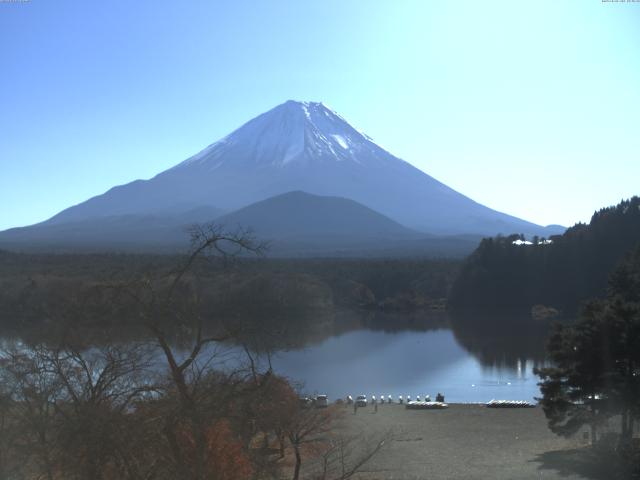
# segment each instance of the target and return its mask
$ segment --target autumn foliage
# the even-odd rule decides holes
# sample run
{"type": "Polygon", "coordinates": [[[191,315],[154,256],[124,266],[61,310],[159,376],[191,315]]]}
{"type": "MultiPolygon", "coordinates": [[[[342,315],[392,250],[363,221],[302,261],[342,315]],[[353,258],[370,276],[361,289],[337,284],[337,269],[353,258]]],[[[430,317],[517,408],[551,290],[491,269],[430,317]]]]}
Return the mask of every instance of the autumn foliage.
{"type": "MultiPolygon", "coordinates": [[[[253,468],[247,452],[233,431],[229,420],[223,419],[212,424],[205,430],[206,442],[204,477],[208,480],[238,480],[250,478],[253,472],[253,468]]],[[[198,445],[194,433],[186,426],[181,431],[179,436],[182,450],[185,458],[189,464],[190,470],[194,473],[197,456],[196,452],[198,445]]]]}

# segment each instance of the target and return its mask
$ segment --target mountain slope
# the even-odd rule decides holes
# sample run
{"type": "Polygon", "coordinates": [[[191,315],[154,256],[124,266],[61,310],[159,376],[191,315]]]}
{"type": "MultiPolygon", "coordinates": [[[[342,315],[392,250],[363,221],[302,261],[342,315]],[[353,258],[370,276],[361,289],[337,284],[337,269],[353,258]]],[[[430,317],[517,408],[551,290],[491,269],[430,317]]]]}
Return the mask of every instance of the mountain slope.
{"type": "Polygon", "coordinates": [[[298,191],[283,194],[256,203],[218,218],[217,222],[230,228],[239,227],[252,228],[257,236],[269,239],[328,237],[338,237],[352,239],[396,239],[425,237],[426,235],[413,231],[382,215],[354,201],[345,198],[317,196],[298,191]]]}
{"type": "Polygon", "coordinates": [[[139,180],[113,188],[107,192],[61,212],[45,223],[56,224],[107,216],[161,212],[175,212],[204,205],[208,205],[231,211],[282,193],[299,190],[318,195],[342,197],[354,200],[410,228],[437,234],[479,234],[488,235],[517,233],[548,235],[552,233],[537,225],[490,209],[457,192],[378,146],[371,139],[348,124],[344,119],[321,103],[289,101],[257,117],[194,156],[148,180],[139,180]]]}
{"type": "Polygon", "coordinates": [[[186,245],[189,239],[188,229],[192,224],[212,222],[224,212],[212,207],[204,206],[173,214],[145,213],[112,215],[74,220],[67,222],[45,222],[29,227],[15,228],[0,232],[0,246],[16,250],[72,251],[76,250],[91,251],[114,250],[136,251],[153,250],[172,250],[186,245]]]}

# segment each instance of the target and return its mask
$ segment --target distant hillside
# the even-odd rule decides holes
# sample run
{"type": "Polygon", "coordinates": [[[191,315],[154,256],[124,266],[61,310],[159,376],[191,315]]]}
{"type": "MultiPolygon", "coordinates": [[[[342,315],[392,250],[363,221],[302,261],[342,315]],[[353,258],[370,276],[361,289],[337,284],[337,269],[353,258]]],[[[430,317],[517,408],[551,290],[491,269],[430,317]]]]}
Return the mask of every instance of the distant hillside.
{"type": "Polygon", "coordinates": [[[0,233],[0,247],[18,251],[63,252],[140,252],[173,253],[185,250],[189,244],[188,228],[194,224],[214,221],[229,230],[252,229],[257,238],[270,241],[269,256],[286,257],[403,257],[413,256],[448,257],[463,257],[473,251],[481,238],[477,236],[440,237],[414,231],[367,207],[349,199],[314,195],[298,191],[275,196],[222,216],[219,210],[212,207],[202,207],[175,214],[136,214],[118,215],[59,223],[47,222],[29,227],[12,229],[0,233]]]}
{"type": "Polygon", "coordinates": [[[566,316],[574,314],[584,300],[605,294],[608,274],[630,250],[640,243],[640,197],[634,197],[615,206],[602,209],[594,214],[589,224],[578,224],[569,229],[562,235],[551,237],[552,244],[514,244],[519,238],[515,236],[484,239],[474,253],[467,259],[452,289],[450,303],[454,308],[492,310],[506,309],[527,312],[536,304],[554,307],[563,311],[566,316]]]}
{"type": "Polygon", "coordinates": [[[282,194],[253,204],[219,218],[218,222],[224,225],[251,227],[259,237],[271,239],[276,238],[312,238],[316,236],[331,236],[354,240],[371,237],[388,239],[428,237],[428,235],[411,230],[383,215],[354,201],[345,198],[314,195],[299,191],[282,194]]]}
{"type": "Polygon", "coordinates": [[[469,254],[481,239],[476,236],[463,236],[441,237],[414,231],[359,203],[345,198],[313,195],[305,192],[295,191],[273,197],[218,218],[216,222],[231,230],[240,227],[251,228],[257,237],[270,241],[269,255],[283,257],[405,257],[409,256],[462,257],[469,254]]]}
{"type": "Polygon", "coordinates": [[[74,251],[173,251],[187,247],[189,238],[188,229],[192,224],[211,222],[221,215],[222,211],[213,207],[203,206],[182,212],[169,214],[134,214],[116,215],[59,223],[43,223],[27,227],[10,229],[0,233],[0,247],[16,251],[76,252],[74,251]]]}

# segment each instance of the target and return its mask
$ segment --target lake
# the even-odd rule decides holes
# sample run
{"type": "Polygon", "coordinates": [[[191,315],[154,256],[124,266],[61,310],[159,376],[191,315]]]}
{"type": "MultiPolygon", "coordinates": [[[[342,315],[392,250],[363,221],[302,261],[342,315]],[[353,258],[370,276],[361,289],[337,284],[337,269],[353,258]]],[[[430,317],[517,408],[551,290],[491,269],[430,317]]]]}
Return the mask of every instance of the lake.
{"type": "MultiPolygon", "coordinates": [[[[396,402],[399,395],[412,397],[430,395],[433,400],[440,391],[448,402],[463,403],[487,402],[493,399],[522,400],[532,401],[539,396],[538,378],[533,372],[534,367],[544,365],[544,346],[547,328],[528,319],[471,316],[453,319],[446,313],[422,315],[373,312],[347,312],[322,321],[316,319],[294,322],[295,328],[284,331],[271,347],[271,363],[275,372],[300,385],[300,391],[309,395],[326,394],[333,400],[363,394],[369,396],[391,395],[396,402]]],[[[246,356],[242,349],[228,345],[218,360],[234,369],[246,356]]],[[[260,358],[260,368],[264,371],[267,367],[265,358],[260,358]]]]}
{"type": "MultiPolygon", "coordinates": [[[[277,353],[271,360],[276,372],[304,385],[304,391],[310,394],[327,394],[331,400],[349,395],[391,395],[396,401],[398,395],[415,397],[430,394],[433,400],[438,392],[444,393],[447,402],[486,402],[492,399],[532,400],[540,394],[533,368],[540,361],[500,351],[500,344],[495,342],[491,345],[474,340],[484,348],[484,354],[475,354],[463,346],[451,329],[442,328],[423,331],[410,330],[390,331],[362,329],[334,335],[312,345],[277,353]],[[486,350],[494,354],[487,361],[486,350]]],[[[506,344],[517,349],[517,339],[507,339],[506,344]]]]}
{"type": "MultiPolygon", "coordinates": [[[[525,400],[531,401],[540,396],[537,377],[533,372],[534,367],[544,364],[544,340],[547,329],[529,328],[531,322],[508,321],[492,332],[485,330],[491,322],[486,319],[473,318],[469,321],[454,321],[447,315],[421,317],[410,315],[359,312],[332,316],[330,321],[313,320],[296,322],[297,330],[279,336],[280,346],[271,345],[271,362],[275,372],[300,385],[300,391],[309,395],[326,394],[333,400],[363,394],[369,396],[391,395],[396,402],[399,395],[415,397],[429,394],[433,400],[438,392],[443,393],[448,403],[486,402],[492,399],[525,400]]],[[[232,344],[212,345],[216,368],[235,368],[247,359],[244,350],[232,344]]],[[[156,367],[163,370],[167,364],[159,349],[156,367]]],[[[265,356],[258,359],[262,372],[267,369],[265,356]]],[[[205,362],[209,355],[202,355],[205,362]]]]}

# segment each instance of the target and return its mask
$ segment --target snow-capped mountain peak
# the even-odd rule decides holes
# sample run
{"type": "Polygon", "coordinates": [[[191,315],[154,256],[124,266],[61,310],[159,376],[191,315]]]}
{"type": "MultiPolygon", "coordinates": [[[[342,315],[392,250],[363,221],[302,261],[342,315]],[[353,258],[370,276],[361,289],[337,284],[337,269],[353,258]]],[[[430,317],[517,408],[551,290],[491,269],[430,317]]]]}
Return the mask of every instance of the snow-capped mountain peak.
{"type": "Polygon", "coordinates": [[[179,169],[189,166],[199,165],[209,170],[217,169],[232,161],[237,167],[241,164],[278,166],[303,165],[335,161],[339,162],[348,161],[361,164],[364,157],[369,161],[398,160],[377,145],[367,136],[353,127],[341,116],[321,102],[312,102],[290,100],[249,121],[231,133],[175,167],[179,169]]]}
{"type": "Polygon", "coordinates": [[[256,117],[192,157],[148,180],[138,180],[117,187],[61,212],[46,223],[53,224],[132,214],[172,215],[204,207],[230,212],[257,202],[292,191],[300,191],[319,196],[341,197],[355,201],[410,228],[436,234],[489,234],[520,232],[547,235],[541,227],[490,209],[471,200],[383,149],[323,103],[288,101],[256,117]]]}

